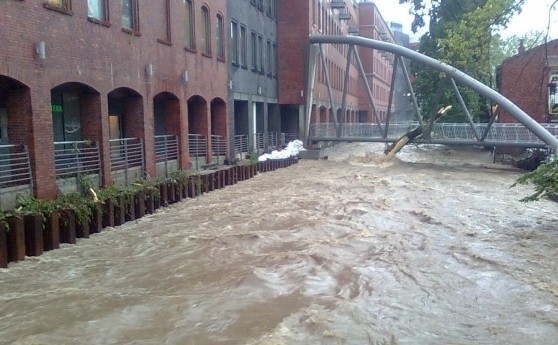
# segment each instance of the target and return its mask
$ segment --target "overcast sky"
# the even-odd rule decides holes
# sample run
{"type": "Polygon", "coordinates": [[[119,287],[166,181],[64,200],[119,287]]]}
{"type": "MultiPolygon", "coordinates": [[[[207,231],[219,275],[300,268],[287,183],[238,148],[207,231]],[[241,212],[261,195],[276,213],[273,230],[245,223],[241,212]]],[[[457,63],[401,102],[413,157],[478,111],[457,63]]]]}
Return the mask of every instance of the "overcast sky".
{"type": "MultiPolygon", "coordinates": [[[[506,30],[502,32],[502,36],[521,35],[530,31],[546,31],[548,26],[549,10],[550,5],[556,0],[526,0],[522,13],[514,17],[506,30]]],[[[403,24],[405,33],[415,36],[411,30],[411,25],[413,18],[409,13],[409,4],[400,5],[398,0],[374,0],[385,20],[397,22],[403,24]]],[[[549,37],[551,39],[558,38],[558,5],[555,5],[552,11],[552,19],[550,24],[549,37]]],[[[415,35],[419,37],[425,32],[423,30],[415,35]]]]}

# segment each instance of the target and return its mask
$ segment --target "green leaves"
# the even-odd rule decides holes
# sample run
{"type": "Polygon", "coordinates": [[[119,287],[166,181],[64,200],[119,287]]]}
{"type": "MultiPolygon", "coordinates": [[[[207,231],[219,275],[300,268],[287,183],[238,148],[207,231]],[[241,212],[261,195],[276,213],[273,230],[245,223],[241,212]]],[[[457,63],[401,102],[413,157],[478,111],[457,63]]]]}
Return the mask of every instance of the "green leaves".
{"type": "Polygon", "coordinates": [[[534,188],[534,193],[520,200],[522,202],[538,201],[542,198],[554,195],[558,195],[558,158],[555,156],[549,159],[546,163],[542,164],[535,170],[522,175],[511,187],[514,187],[519,184],[522,185],[533,184],[534,188]]]}
{"type": "MultiPolygon", "coordinates": [[[[495,69],[493,56],[493,33],[499,29],[506,26],[513,15],[520,11],[524,0],[435,0],[431,1],[419,0],[400,0],[400,3],[407,3],[411,5],[411,14],[422,17],[426,16],[426,5],[430,3],[428,14],[430,22],[428,33],[421,37],[419,51],[424,54],[442,61],[457,68],[485,84],[495,86],[495,69]]],[[[431,69],[420,65],[412,64],[413,70],[416,77],[414,87],[423,113],[427,117],[435,113],[438,106],[452,105],[453,109],[440,121],[449,122],[461,122],[466,121],[465,115],[457,100],[454,92],[448,83],[443,82],[444,76],[433,73],[431,69]]],[[[487,121],[490,115],[486,100],[475,92],[465,88],[459,88],[463,98],[475,121],[487,121]]],[[[420,22],[416,19],[414,25],[420,22]]]]}

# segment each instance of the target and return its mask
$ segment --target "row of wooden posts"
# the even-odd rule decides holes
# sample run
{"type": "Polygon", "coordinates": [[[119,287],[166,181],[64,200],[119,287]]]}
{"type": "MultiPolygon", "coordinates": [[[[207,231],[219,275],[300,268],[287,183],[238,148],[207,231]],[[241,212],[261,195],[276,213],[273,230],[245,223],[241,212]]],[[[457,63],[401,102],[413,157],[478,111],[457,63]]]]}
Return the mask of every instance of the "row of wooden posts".
{"type": "Polygon", "coordinates": [[[176,181],[167,180],[158,184],[158,193],[151,191],[140,191],[130,196],[128,202],[125,195],[118,196],[117,203],[109,199],[94,205],[91,219],[88,223],[82,224],[76,220],[76,215],[71,212],[53,212],[47,215],[34,215],[14,216],[7,218],[5,223],[0,222],[0,268],[8,268],[8,263],[24,260],[25,256],[41,256],[43,252],[59,248],[60,243],[76,244],[77,238],[89,238],[90,234],[99,233],[103,228],[117,226],[153,213],[159,208],[218,189],[222,188],[253,177],[259,172],[266,172],[287,167],[297,162],[295,157],[277,160],[269,160],[252,165],[237,165],[207,173],[191,176],[186,183],[180,183],[176,181]]]}

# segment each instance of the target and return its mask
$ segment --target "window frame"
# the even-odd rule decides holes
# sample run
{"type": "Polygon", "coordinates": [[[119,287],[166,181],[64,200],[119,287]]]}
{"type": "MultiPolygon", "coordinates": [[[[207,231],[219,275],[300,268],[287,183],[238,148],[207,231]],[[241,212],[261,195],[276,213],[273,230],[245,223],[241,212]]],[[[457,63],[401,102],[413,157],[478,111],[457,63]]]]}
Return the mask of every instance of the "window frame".
{"type": "Polygon", "coordinates": [[[172,37],[171,22],[170,1],[171,0],[165,0],[165,29],[165,33],[166,37],[164,39],[160,38],[157,39],[157,42],[167,45],[172,46],[172,37]]]}
{"type": "Polygon", "coordinates": [[[258,72],[261,74],[265,74],[265,66],[264,68],[265,63],[264,50],[265,52],[263,35],[259,34],[258,35],[258,59],[259,63],[258,68],[259,66],[258,72]]]}
{"type": "Polygon", "coordinates": [[[239,22],[234,19],[232,19],[230,23],[230,33],[232,51],[231,54],[231,64],[236,65],[234,66],[239,66],[239,60],[238,62],[239,54],[239,37],[238,30],[239,22]]]}
{"type": "Polygon", "coordinates": [[[266,13],[267,16],[272,19],[275,19],[275,0],[267,0],[266,13]]]}
{"type": "Polygon", "coordinates": [[[224,18],[222,14],[218,13],[216,16],[216,31],[215,35],[216,49],[216,56],[218,60],[222,61],[226,61],[225,45],[225,41],[226,41],[225,37],[224,24],[224,18]]]}
{"type": "Polygon", "coordinates": [[[121,13],[122,27],[122,31],[133,35],[140,36],[140,32],[139,9],[139,4],[138,0],[125,0],[131,2],[131,7],[132,11],[131,16],[131,28],[125,27],[123,25],[122,2],[123,0],[120,1],[121,5],[121,13]]]}
{"type": "Polygon", "coordinates": [[[212,46],[211,15],[210,8],[206,5],[202,5],[201,10],[201,14],[200,27],[202,31],[200,35],[202,55],[208,57],[212,57],[212,46]]]}
{"type": "Polygon", "coordinates": [[[247,29],[246,25],[242,24],[240,24],[239,31],[239,43],[240,47],[239,50],[239,57],[238,61],[240,66],[245,69],[247,69],[247,62],[248,56],[247,47],[248,43],[247,34],[247,29]]]}
{"type": "Polygon", "coordinates": [[[95,0],[99,3],[102,4],[103,18],[98,18],[90,16],[89,11],[89,1],[87,1],[87,20],[94,23],[109,27],[111,26],[110,21],[110,16],[108,0],[95,0]]]}
{"type": "Polygon", "coordinates": [[[271,40],[267,40],[266,44],[267,56],[267,76],[270,78],[272,78],[273,62],[272,59],[273,59],[272,52],[272,45],[271,40]]]}
{"type": "Polygon", "coordinates": [[[195,18],[195,5],[193,0],[184,0],[184,16],[183,29],[184,37],[183,42],[185,46],[184,49],[187,51],[196,52],[196,41],[195,18]],[[188,10],[189,15],[188,22],[188,27],[186,27],[186,14],[188,10]],[[188,43],[186,39],[186,34],[187,30],[189,34],[188,43]]]}
{"type": "Polygon", "coordinates": [[[251,71],[257,73],[258,71],[258,60],[257,55],[258,57],[257,50],[257,34],[254,30],[251,33],[251,71]]]}
{"type": "Polygon", "coordinates": [[[278,43],[274,42],[272,44],[272,53],[273,61],[272,74],[273,78],[277,78],[278,76],[278,70],[277,51],[277,44],[278,43]]]}
{"type": "Polygon", "coordinates": [[[44,8],[62,13],[68,15],[73,15],[71,0],[61,0],[62,4],[63,5],[58,5],[50,2],[53,0],[44,0],[43,5],[44,8]]]}

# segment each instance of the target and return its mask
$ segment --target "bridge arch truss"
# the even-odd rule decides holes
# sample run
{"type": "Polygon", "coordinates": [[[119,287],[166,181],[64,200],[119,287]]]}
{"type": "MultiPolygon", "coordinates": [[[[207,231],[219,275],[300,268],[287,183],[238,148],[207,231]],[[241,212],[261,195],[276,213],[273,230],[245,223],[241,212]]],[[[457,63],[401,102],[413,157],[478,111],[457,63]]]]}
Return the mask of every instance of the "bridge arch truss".
{"type": "Polygon", "coordinates": [[[539,124],[511,101],[493,89],[454,67],[432,58],[396,44],[355,36],[336,36],[320,35],[310,37],[310,44],[307,80],[305,126],[304,130],[306,142],[332,141],[350,141],[393,142],[411,128],[420,126],[424,135],[414,141],[419,143],[530,147],[546,147],[554,151],[558,150],[558,124],[539,124]],[[468,121],[462,124],[436,123],[433,116],[427,123],[422,117],[406,64],[405,58],[420,63],[446,75],[468,121]],[[379,118],[374,99],[357,47],[371,49],[394,54],[394,65],[386,117],[384,122],[379,118]],[[343,114],[347,109],[347,99],[351,59],[354,59],[361,78],[364,82],[365,89],[374,117],[374,123],[341,123],[337,117],[339,108],[343,114]],[[459,91],[458,84],[470,88],[485,98],[493,102],[513,116],[520,123],[516,124],[506,124],[496,123],[496,113],[493,114],[487,123],[475,123],[459,91]],[[323,46],[329,44],[348,45],[346,60],[347,66],[344,73],[342,97],[340,104],[335,102],[323,46]],[[394,83],[399,66],[409,90],[417,121],[402,124],[390,123],[390,119],[394,94],[394,83]],[[327,90],[333,122],[311,125],[312,106],[318,59],[321,59],[327,90]]]}

